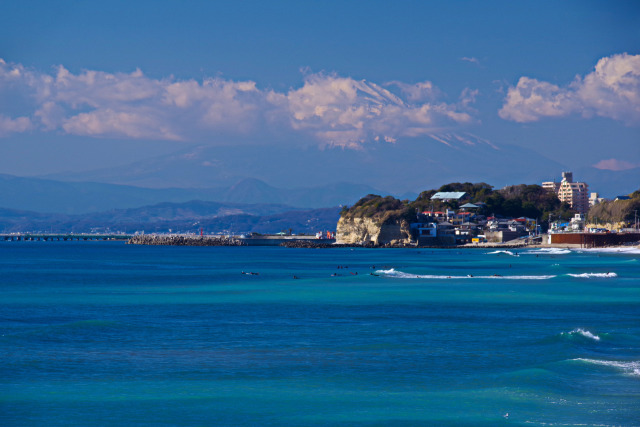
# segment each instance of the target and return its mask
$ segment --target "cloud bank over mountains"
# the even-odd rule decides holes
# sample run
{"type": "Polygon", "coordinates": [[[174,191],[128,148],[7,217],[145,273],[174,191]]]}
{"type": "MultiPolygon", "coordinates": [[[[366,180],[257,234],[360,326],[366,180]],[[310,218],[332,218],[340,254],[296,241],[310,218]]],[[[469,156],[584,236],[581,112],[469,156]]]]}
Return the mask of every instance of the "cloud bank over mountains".
{"type": "MultiPolygon", "coordinates": [[[[49,132],[94,137],[188,141],[223,141],[229,136],[250,140],[259,139],[266,134],[289,133],[293,136],[311,137],[320,145],[358,148],[375,141],[394,142],[401,138],[456,132],[480,122],[473,107],[478,91],[467,87],[455,102],[445,102],[446,97],[430,80],[411,84],[396,81],[380,84],[327,73],[305,74],[302,86],[279,92],[272,89],[260,89],[254,81],[235,81],[218,77],[201,80],[155,79],[147,76],[139,69],[129,74],[87,70],[74,74],[61,65],[48,74],[0,59],[0,96],[6,101],[0,104],[0,137],[26,132],[49,132]]],[[[498,115],[503,119],[522,123],[578,114],[584,117],[601,116],[632,125],[640,124],[640,55],[629,55],[625,53],[600,59],[592,72],[583,77],[578,76],[566,87],[522,76],[515,87],[510,87],[498,115]]]]}
{"type": "Polygon", "coordinates": [[[640,124],[640,55],[631,55],[624,53],[600,59],[595,66],[595,70],[583,77],[578,76],[565,88],[550,83],[527,77],[521,77],[515,87],[510,87],[503,106],[499,112],[501,118],[518,122],[534,122],[547,117],[562,117],[578,114],[586,118],[600,116],[619,121],[631,126],[640,124]]]}
{"type": "Polygon", "coordinates": [[[473,91],[465,91],[457,103],[450,104],[436,100],[438,92],[429,81],[412,84],[392,83],[387,86],[397,88],[398,95],[374,83],[333,74],[316,73],[305,76],[303,87],[282,92],[258,88],[254,81],[234,81],[221,78],[209,78],[199,82],[195,80],[155,79],[145,76],[140,69],[130,73],[111,73],[89,70],[75,74],[60,65],[52,75],[0,60],[0,94],[14,98],[21,107],[4,114],[0,110],[0,135],[30,131],[57,131],[73,135],[142,139],[191,140],[214,134],[253,136],[276,129],[311,135],[319,144],[355,148],[372,141],[394,142],[398,137],[423,135],[473,122],[469,106],[475,96],[473,91]],[[26,111],[21,115],[16,115],[17,110],[26,111]]]}

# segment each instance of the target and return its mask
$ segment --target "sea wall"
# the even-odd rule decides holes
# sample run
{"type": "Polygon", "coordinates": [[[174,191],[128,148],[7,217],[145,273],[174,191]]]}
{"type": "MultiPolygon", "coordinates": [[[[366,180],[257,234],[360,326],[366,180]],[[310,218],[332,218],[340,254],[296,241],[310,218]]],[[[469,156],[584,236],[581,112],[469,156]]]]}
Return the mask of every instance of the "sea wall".
{"type": "Polygon", "coordinates": [[[397,221],[389,221],[384,224],[379,224],[375,219],[357,217],[349,218],[341,217],[338,222],[336,232],[336,244],[362,244],[367,245],[372,244],[377,246],[392,245],[407,245],[412,243],[409,223],[403,220],[397,221]]]}
{"type": "Polygon", "coordinates": [[[519,238],[524,234],[513,231],[505,230],[501,231],[489,231],[485,232],[485,236],[488,242],[496,243],[500,243],[513,240],[519,238]]]}
{"type": "Polygon", "coordinates": [[[238,239],[221,236],[220,237],[206,236],[165,235],[138,235],[132,237],[126,244],[151,245],[191,246],[245,246],[244,242],[238,239]]]}
{"type": "Polygon", "coordinates": [[[580,245],[587,248],[592,247],[598,247],[615,246],[625,244],[637,244],[640,240],[640,233],[628,233],[624,234],[620,233],[557,233],[549,235],[551,239],[549,243],[554,244],[569,244],[580,245]]]}

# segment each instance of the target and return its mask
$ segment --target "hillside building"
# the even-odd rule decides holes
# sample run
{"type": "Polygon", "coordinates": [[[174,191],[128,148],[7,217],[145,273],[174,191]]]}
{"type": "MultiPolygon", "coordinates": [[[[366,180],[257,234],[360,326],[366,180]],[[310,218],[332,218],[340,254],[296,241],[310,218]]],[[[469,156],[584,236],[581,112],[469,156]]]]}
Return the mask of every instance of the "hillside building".
{"type": "Polygon", "coordinates": [[[589,200],[588,185],[583,182],[574,182],[572,172],[562,172],[562,180],[560,183],[552,182],[543,182],[542,187],[550,191],[554,191],[562,202],[566,202],[575,210],[581,214],[585,214],[588,212],[590,205],[589,200]]]}
{"type": "Polygon", "coordinates": [[[592,192],[591,194],[590,192],[589,203],[590,207],[592,207],[607,200],[607,199],[600,197],[598,193],[592,192]]]}
{"type": "Polygon", "coordinates": [[[431,198],[431,200],[444,201],[452,201],[450,200],[459,201],[464,200],[470,197],[466,192],[436,192],[431,198]]]}

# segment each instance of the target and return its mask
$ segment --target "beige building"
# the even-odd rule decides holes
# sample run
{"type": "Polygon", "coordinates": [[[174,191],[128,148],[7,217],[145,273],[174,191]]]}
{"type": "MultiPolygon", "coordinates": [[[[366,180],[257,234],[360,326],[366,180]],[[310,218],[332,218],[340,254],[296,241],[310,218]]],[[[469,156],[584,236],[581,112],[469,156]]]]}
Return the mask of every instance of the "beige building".
{"type": "Polygon", "coordinates": [[[599,197],[599,194],[597,193],[592,192],[589,198],[589,203],[590,207],[594,206],[607,200],[607,199],[599,197]]]}
{"type": "Polygon", "coordinates": [[[562,172],[562,180],[560,183],[552,182],[543,182],[542,187],[556,193],[561,201],[569,203],[570,206],[578,212],[585,215],[588,211],[590,206],[589,200],[588,185],[583,182],[573,182],[573,176],[572,172],[562,172]]]}

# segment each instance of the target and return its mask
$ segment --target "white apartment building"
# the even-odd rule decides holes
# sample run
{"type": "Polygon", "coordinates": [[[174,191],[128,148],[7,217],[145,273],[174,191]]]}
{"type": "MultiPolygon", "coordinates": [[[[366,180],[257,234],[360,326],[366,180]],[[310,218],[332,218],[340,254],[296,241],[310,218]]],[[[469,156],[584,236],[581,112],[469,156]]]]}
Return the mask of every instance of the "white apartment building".
{"type": "Polygon", "coordinates": [[[585,214],[588,212],[590,205],[589,200],[588,185],[583,182],[573,182],[573,176],[572,172],[562,172],[562,180],[560,183],[552,182],[543,182],[542,187],[549,190],[553,190],[561,201],[566,202],[574,209],[581,214],[585,214]]]}

